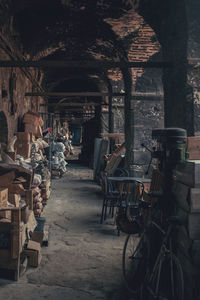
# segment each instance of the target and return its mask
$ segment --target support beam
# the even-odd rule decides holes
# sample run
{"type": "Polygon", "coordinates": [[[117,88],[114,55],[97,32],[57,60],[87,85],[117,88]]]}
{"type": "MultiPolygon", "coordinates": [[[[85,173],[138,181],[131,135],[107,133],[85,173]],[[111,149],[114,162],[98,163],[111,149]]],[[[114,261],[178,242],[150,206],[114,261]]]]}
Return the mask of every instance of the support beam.
{"type": "Polygon", "coordinates": [[[43,60],[37,61],[25,61],[21,60],[21,61],[10,60],[6,61],[7,60],[0,60],[0,67],[3,68],[12,67],[27,68],[31,67],[36,68],[75,68],[82,69],[87,68],[94,69],[99,68],[103,69],[122,68],[165,68],[172,67],[172,63],[170,62],[152,62],[154,61],[140,62],[136,61],[130,62],[100,61],[52,61],[43,60]]]}
{"type": "Polygon", "coordinates": [[[40,104],[40,106],[54,106],[69,107],[78,106],[76,107],[80,106],[78,107],[87,106],[85,107],[91,106],[95,106],[106,105],[108,104],[102,103],[89,102],[85,103],[81,102],[80,103],[74,102],[70,102],[66,103],[52,103],[40,104]]]}
{"type": "MultiPolygon", "coordinates": [[[[26,97],[31,96],[50,97],[78,97],[76,96],[83,97],[102,97],[107,96],[118,97],[122,97],[126,96],[126,93],[111,93],[113,94],[102,92],[43,92],[45,93],[37,92],[29,92],[25,94],[26,97]]],[[[131,95],[131,98],[137,100],[141,100],[158,101],[162,101],[164,100],[164,96],[163,94],[149,93],[135,93],[131,95]]]]}
{"type": "MultiPolygon", "coordinates": [[[[90,109],[76,108],[68,108],[70,109],[66,109],[65,113],[70,112],[84,112],[89,110],[90,109]]],[[[61,108],[63,112],[63,108],[61,106],[61,108]]]]}

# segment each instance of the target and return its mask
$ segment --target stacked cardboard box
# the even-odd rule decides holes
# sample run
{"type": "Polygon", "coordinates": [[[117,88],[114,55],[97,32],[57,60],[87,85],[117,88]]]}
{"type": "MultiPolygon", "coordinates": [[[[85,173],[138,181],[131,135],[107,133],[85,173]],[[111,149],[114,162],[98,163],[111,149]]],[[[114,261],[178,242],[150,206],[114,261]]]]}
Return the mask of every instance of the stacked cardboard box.
{"type": "Polygon", "coordinates": [[[37,114],[29,111],[24,116],[23,121],[25,124],[25,132],[32,133],[35,137],[39,138],[42,137],[42,131],[41,126],[43,126],[43,121],[41,117],[37,114]]]}
{"type": "Polygon", "coordinates": [[[17,137],[17,141],[15,143],[15,147],[17,154],[18,154],[24,157],[25,159],[30,158],[31,143],[30,142],[30,134],[27,132],[18,132],[16,133],[17,137]]]}

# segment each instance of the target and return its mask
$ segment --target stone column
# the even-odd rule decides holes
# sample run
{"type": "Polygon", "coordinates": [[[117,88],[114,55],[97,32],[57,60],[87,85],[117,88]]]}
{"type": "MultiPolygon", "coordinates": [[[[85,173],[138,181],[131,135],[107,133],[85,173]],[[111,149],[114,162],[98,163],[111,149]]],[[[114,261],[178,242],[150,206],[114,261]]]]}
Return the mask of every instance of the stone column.
{"type": "Polygon", "coordinates": [[[200,20],[198,12],[200,11],[200,3],[194,0],[177,1],[177,5],[171,11],[171,15],[165,17],[162,25],[161,34],[161,41],[163,48],[163,60],[172,62],[173,66],[163,70],[163,79],[165,99],[165,127],[180,127],[186,129],[188,136],[200,135],[200,81],[199,77],[200,51],[200,20]]]}
{"type": "Polygon", "coordinates": [[[200,8],[200,1],[190,0],[186,1],[188,29],[187,53],[188,66],[187,67],[187,101],[191,103],[191,107],[190,114],[191,121],[193,124],[193,135],[200,135],[200,18],[199,14],[200,8]]]}

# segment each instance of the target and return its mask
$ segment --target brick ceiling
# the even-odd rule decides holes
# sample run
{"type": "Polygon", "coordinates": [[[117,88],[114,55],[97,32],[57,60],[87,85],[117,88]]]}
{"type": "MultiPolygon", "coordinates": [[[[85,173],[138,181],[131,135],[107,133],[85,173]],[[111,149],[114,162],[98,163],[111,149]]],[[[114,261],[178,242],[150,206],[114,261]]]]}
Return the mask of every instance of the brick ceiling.
{"type": "MultiPolygon", "coordinates": [[[[18,43],[25,59],[29,59],[36,60],[40,59],[55,60],[93,60],[97,59],[112,60],[131,60],[146,61],[159,51],[160,46],[152,29],[134,9],[139,7],[139,0],[27,0],[0,0],[0,6],[2,27],[6,22],[9,26],[16,41],[18,43]]],[[[45,70],[44,82],[47,88],[53,90],[64,89],[69,85],[69,90],[75,88],[74,84],[67,84],[68,81],[75,83],[77,79],[80,85],[81,79],[85,84],[85,89],[98,90],[107,89],[104,73],[97,70],[85,70],[84,72],[79,70],[45,70]]],[[[110,72],[106,73],[107,79],[121,80],[121,72],[110,72]]],[[[143,72],[140,70],[135,70],[133,76],[133,80],[143,72]]],[[[146,0],[140,0],[142,3],[146,0]]]]}

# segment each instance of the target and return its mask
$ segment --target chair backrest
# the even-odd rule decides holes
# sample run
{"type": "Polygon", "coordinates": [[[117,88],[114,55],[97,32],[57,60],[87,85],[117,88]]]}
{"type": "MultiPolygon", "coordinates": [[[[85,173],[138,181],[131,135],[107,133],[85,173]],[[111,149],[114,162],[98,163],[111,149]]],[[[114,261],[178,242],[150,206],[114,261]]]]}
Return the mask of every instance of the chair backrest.
{"type": "Polygon", "coordinates": [[[108,174],[110,175],[108,176],[124,176],[122,177],[126,176],[129,176],[129,174],[128,170],[127,170],[123,168],[111,168],[113,169],[109,170],[108,174]]]}
{"type": "MultiPolygon", "coordinates": [[[[109,175],[109,176],[116,177],[125,177],[129,176],[129,172],[126,169],[122,168],[114,168],[110,170],[109,175]]],[[[114,193],[119,192],[120,187],[120,183],[118,182],[109,182],[109,191],[110,193],[114,193]]]]}
{"type": "Polygon", "coordinates": [[[108,171],[110,172],[105,172],[105,171],[101,174],[102,190],[104,194],[105,195],[114,193],[119,192],[119,186],[120,184],[116,182],[108,182],[108,177],[111,176],[111,177],[120,176],[124,177],[125,176],[129,176],[129,172],[126,169],[122,168],[114,168],[110,170],[108,171]]]}

